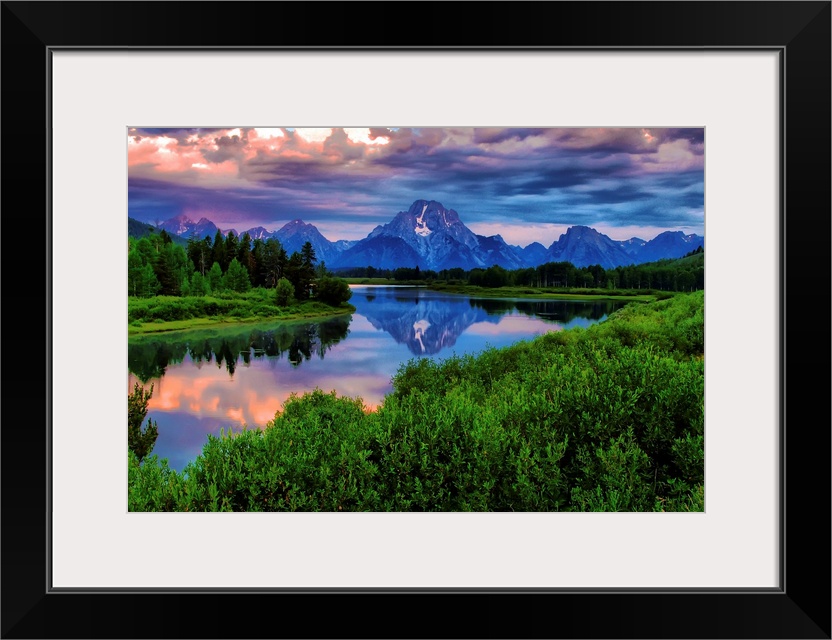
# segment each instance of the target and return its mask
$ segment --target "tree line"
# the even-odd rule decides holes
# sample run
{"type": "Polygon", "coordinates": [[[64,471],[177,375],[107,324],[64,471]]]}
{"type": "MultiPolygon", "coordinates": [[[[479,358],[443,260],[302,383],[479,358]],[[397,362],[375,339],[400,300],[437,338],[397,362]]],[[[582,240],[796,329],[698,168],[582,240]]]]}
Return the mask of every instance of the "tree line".
{"type": "Polygon", "coordinates": [[[531,268],[508,270],[497,265],[469,270],[458,268],[439,270],[422,270],[417,266],[413,268],[379,269],[372,266],[339,270],[339,276],[367,278],[378,277],[404,281],[417,280],[447,282],[492,288],[508,286],[519,286],[533,288],[587,288],[680,291],[689,292],[704,289],[704,252],[701,246],[679,259],[667,259],[654,262],[605,269],[599,265],[577,267],[569,262],[550,262],[531,268]]]}
{"type": "Polygon", "coordinates": [[[159,295],[170,296],[205,296],[223,292],[245,293],[253,288],[275,289],[276,304],[284,306],[294,301],[304,301],[313,297],[336,305],[349,299],[349,289],[343,281],[333,278],[323,261],[319,265],[312,244],[307,241],[300,250],[289,255],[278,239],[273,238],[252,240],[247,232],[239,236],[230,231],[225,237],[219,230],[214,237],[190,238],[184,248],[176,244],[165,230],[138,239],[128,238],[128,292],[130,296],[146,298],[159,295]]]}

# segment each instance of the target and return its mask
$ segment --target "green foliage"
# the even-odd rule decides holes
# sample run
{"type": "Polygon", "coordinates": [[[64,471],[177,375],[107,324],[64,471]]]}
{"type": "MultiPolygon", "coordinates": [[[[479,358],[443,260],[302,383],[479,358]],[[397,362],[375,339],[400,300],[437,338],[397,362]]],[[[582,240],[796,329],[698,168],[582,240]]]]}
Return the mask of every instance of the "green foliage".
{"type": "Polygon", "coordinates": [[[314,264],[317,260],[314,249],[310,241],[306,241],[301,249],[301,257],[303,266],[314,271],[314,264]]]}
{"type": "Polygon", "coordinates": [[[152,451],[158,436],[158,429],[156,423],[152,420],[148,420],[146,428],[142,430],[142,425],[147,413],[147,406],[153,392],[153,385],[148,389],[143,389],[139,383],[135,383],[133,392],[128,395],[128,450],[133,453],[139,463],[152,451]]]}
{"type": "Polygon", "coordinates": [[[460,268],[444,269],[437,272],[430,270],[422,271],[418,268],[378,269],[372,266],[343,269],[339,270],[339,276],[351,278],[392,278],[399,282],[430,282],[433,288],[440,288],[443,284],[464,285],[481,287],[486,291],[504,287],[519,287],[534,291],[546,289],[562,292],[584,292],[591,289],[608,295],[632,293],[655,293],[659,291],[675,291],[688,292],[704,289],[704,250],[700,247],[681,258],[660,260],[655,262],[605,269],[599,265],[592,265],[579,268],[568,262],[552,262],[524,269],[506,270],[498,266],[492,266],[487,269],[477,268],[467,271],[460,268]]]}
{"type": "Polygon", "coordinates": [[[265,243],[261,243],[255,246],[254,254],[255,258],[258,262],[258,283],[268,288],[275,287],[280,278],[284,276],[288,260],[286,251],[278,240],[274,238],[268,238],[265,243]]]}
{"type": "Polygon", "coordinates": [[[137,247],[129,251],[128,256],[128,291],[130,296],[143,297],[150,297],[156,295],[161,286],[154,272],[152,265],[146,262],[144,257],[137,247]]]}
{"type": "Polygon", "coordinates": [[[189,511],[188,497],[184,490],[185,480],[180,474],[169,468],[166,458],[160,461],[156,455],[151,455],[145,458],[142,464],[133,451],[128,451],[128,510],[132,512],[165,511],[189,511]]]}
{"type": "Polygon", "coordinates": [[[415,360],[402,367],[393,379],[394,389],[375,412],[365,411],[360,401],[318,391],[290,399],[268,428],[210,438],[201,455],[179,475],[156,462],[131,466],[131,504],[150,510],[455,511],[702,511],[704,507],[704,294],[699,292],[649,304],[633,303],[591,328],[552,333],[502,349],[489,349],[476,356],[415,360]]]}
{"type": "Polygon", "coordinates": [[[228,271],[231,262],[236,258],[239,248],[240,243],[239,240],[233,231],[230,231],[225,238],[224,260],[220,263],[224,272],[228,271]]]}
{"type": "Polygon", "coordinates": [[[304,265],[302,255],[295,251],[289,258],[284,269],[285,278],[292,283],[294,289],[293,294],[297,300],[305,300],[309,298],[311,280],[308,268],[304,265]]]}
{"type": "Polygon", "coordinates": [[[221,231],[218,229],[215,234],[212,250],[211,262],[218,264],[222,272],[224,272],[227,265],[226,256],[226,244],[221,231]]]}
{"type": "Polygon", "coordinates": [[[187,268],[187,256],[185,250],[180,246],[173,244],[168,235],[167,242],[163,241],[156,253],[153,265],[154,272],[161,286],[159,293],[163,295],[180,295],[182,282],[188,277],[187,268]]]}
{"type": "MultiPolygon", "coordinates": [[[[287,296],[285,305],[280,305],[273,290],[258,288],[251,289],[244,294],[225,291],[209,295],[183,297],[175,296],[157,296],[149,298],[128,298],[128,322],[165,322],[189,320],[196,318],[235,318],[242,319],[258,317],[265,318],[279,318],[292,314],[319,315],[332,313],[332,307],[319,301],[308,301],[302,304],[297,304],[293,297],[294,289],[290,283],[284,283],[278,292],[283,291],[287,296]]],[[[199,282],[199,278],[192,278],[192,282],[199,282]]]]}
{"type": "Polygon", "coordinates": [[[236,257],[247,273],[250,284],[253,279],[253,277],[256,272],[256,263],[251,246],[251,239],[247,231],[245,232],[240,239],[236,257]]]}
{"type": "Polygon", "coordinates": [[[190,296],[200,297],[209,294],[209,281],[199,272],[197,271],[192,274],[190,282],[190,296]]]}
{"type": "Polygon", "coordinates": [[[476,286],[481,286],[491,288],[495,288],[505,286],[512,284],[511,277],[511,273],[498,265],[494,265],[486,269],[475,269],[470,272],[469,277],[469,284],[476,286]]]}
{"type": "Polygon", "coordinates": [[[251,288],[248,272],[235,257],[231,261],[229,265],[223,281],[226,289],[232,291],[240,293],[244,293],[251,288]]]}
{"type": "Polygon", "coordinates": [[[140,466],[131,458],[129,481],[131,510],[164,511],[327,511],[376,510],[373,485],[377,467],[367,460],[370,456],[363,404],[359,399],[338,398],[333,394],[316,390],[301,399],[294,397],[287,401],[284,412],[263,430],[243,430],[209,437],[201,455],[179,475],[153,457],[140,466]]]}
{"type": "Polygon", "coordinates": [[[348,284],[343,279],[328,277],[322,277],[317,281],[316,290],[316,299],[330,306],[338,306],[347,301],[351,298],[352,292],[348,284]]]}
{"type": "Polygon", "coordinates": [[[206,277],[207,277],[210,292],[215,293],[219,293],[225,289],[222,270],[218,262],[213,262],[213,263],[206,277]]]}
{"type": "Polygon", "coordinates": [[[187,256],[194,267],[194,271],[204,276],[208,270],[211,263],[212,255],[212,242],[209,236],[201,240],[193,236],[187,240],[187,256]]]}
{"type": "MultiPolygon", "coordinates": [[[[292,297],[285,297],[285,290],[279,293],[279,306],[287,306],[295,300],[304,301],[315,296],[318,281],[332,278],[324,262],[316,265],[317,259],[311,242],[306,242],[300,251],[289,257],[280,242],[274,238],[252,241],[248,233],[238,237],[231,231],[224,237],[218,230],[213,240],[208,236],[201,240],[195,237],[185,240],[164,232],[157,234],[145,228],[140,239],[128,239],[128,292],[131,297],[175,296],[198,297],[226,292],[245,293],[253,287],[273,288],[284,277],[292,286],[292,297]]],[[[331,304],[338,306],[350,298],[339,284],[326,281],[324,293],[320,300],[331,300],[331,304]]]]}
{"type": "Polygon", "coordinates": [[[285,307],[293,304],[295,300],[294,296],[295,288],[289,280],[285,278],[280,278],[277,282],[275,289],[276,289],[275,298],[276,304],[281,307],[285,307]]]}

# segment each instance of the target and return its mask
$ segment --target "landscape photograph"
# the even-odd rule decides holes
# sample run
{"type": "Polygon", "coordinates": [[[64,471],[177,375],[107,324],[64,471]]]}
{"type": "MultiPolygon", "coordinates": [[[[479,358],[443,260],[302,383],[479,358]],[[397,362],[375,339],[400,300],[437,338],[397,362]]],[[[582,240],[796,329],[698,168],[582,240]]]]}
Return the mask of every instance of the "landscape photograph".
{"type": "Polygon", "coordinates": [[[221,126],[214,128],[149,128],[127,128],[127,334],[128,510],[132,512],[705,512],[704,346],[705,226],[704,195],[705,132],[703,127],[543,128],[221,126]]]}

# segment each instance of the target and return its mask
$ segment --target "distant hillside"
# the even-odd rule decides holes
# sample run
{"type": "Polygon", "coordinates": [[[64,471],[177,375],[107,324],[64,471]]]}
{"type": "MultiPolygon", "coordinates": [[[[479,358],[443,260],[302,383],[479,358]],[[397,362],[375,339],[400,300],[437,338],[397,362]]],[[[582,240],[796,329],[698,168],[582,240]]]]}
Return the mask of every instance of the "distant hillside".
{"type": "Polygon", "coordinates": [[[658,263],[669,262],[675,265],[694,268],[697,267],[704,267],[704,250],[675,259],[657,261],[658,263]]]}
{"type": "MultiPolygon", "coordinates": [[[[153,233],[158,233],[157,229],[152,225],[137,220],[132,218],[128,217],[128,237],[138,239],[149,236],[153,233]]],[[[187,239],[171,233],[170,236],[174,244],[187,248],[187,239]]]]}
{"type": "MultiPolygon", "coordinates": [[[[305,242],[311,242],[317,259],[331,269],[345,269],[371,266],[378,269],[416,268],[439,271],[454,268],[469,270],[497,265],[507,270],[536,267],[549,262],[568,262],[579,268],[597,265],[607,269],[681,257],[704,245],[704,237],[677,230],[664,232],[649,241],[636,237],[625,240],[614,240],[593,228],[581,225],[571,226],[547,247],[540,242],[533,242],[524,248],[507,244],[500,235],[484,236],[476,234],[462,222],[457,212],[435,201],[417,200],[405,211],[400,211],[389,223],[377,226],[362,240],[329,240],[313,225],[296,218],[272,234],[263,226],[254,227],[246,231],[251,239],[277,238],[289,254],[300,250],[305,242]]],[[[214,237],[218,229],[215,223],[203,216],[196,222],[183,214],[160,223],[158,228],[166,230],[177,243],[186,246],[187,237],[214,237]]],[[[146,234],[151,226],[132,220],[131,224],[137,225],[136,237],[146,234]]],[[[219,230],[225,236],[230,230],[219,230]]]]}

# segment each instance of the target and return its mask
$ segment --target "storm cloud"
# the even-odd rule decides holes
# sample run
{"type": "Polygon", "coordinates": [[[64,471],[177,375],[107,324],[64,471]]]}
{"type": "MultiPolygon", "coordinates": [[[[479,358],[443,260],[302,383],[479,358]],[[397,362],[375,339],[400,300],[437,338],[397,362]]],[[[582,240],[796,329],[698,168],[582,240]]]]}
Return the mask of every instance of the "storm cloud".
{"type": "Polygon", "coordinates": [[[361,238],[418,199],[436,200],[457,211],[464,223],[477,233],[501,233],[509,243],[525,245],[536,239],[547,245],[557,237],[537,237],[542,233],[555,233],[575,224],[592,226],[618,240],[638,234],[646,240],[667,229],[704,235],[704,128],[342,128],[242,127],[190,129],[132,128],[128,130],[129,216],[151,223],[185,213],[194,220],[206,216],[222,228],[244,229],[260,225],[272,231],[296,217],[315,225],[331,240],[361,238]]]}

